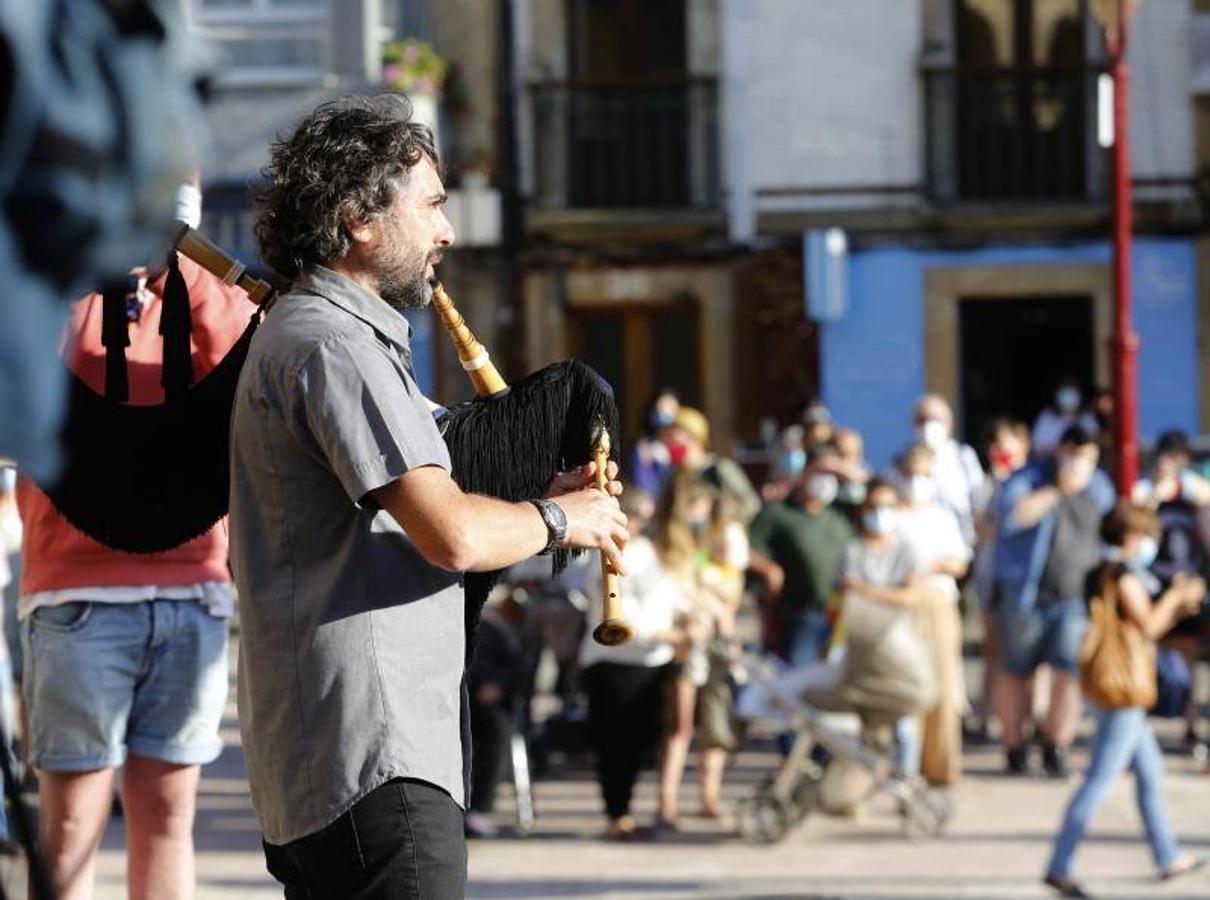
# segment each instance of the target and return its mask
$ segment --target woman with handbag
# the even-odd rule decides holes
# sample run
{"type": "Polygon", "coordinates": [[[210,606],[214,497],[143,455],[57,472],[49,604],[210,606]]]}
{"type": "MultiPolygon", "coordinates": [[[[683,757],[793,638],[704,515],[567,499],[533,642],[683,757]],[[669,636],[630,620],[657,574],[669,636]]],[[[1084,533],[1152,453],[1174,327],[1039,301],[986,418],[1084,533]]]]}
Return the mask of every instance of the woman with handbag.
{"type": "Polygon", "coordinates": [[[1134,769],[1139,809],[1160,879],[1165,880],[1203,868],[1205,861],[1180,852],[1164,809],[1161,787],[1163,763],[1161,752],[1146,715],[1155,698],[1155,644],[1181,617],[1198,608],[1207,590],[1201,578],[1181,576],[1152,604],[1148,570],[1157,552],[1160,524],[1155,514],[1140,506],[1120,501],[1102,524],[1102,538],[1107,547],[1107,560],[1089,576],[1090,626],[1080,653],[1080,681],[1085,695],[1097,708],[1097,725],[1087,777],[1071,800],[1055,844],[1044,882],[1065,897],[1090,897],[1071,876],[1073,855],[1093,815],[1123,770],[1134,769]]]}

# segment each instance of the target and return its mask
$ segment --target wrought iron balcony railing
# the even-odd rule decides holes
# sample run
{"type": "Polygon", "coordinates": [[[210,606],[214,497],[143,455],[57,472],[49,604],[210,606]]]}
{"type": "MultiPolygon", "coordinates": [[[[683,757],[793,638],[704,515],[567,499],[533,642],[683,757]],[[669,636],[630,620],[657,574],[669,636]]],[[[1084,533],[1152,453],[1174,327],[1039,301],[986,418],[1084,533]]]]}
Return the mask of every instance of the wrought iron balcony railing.
{"type": "Polygon", "coordinates": [[[1096,141],[1096,80],[1100,70],[1087,67],[990,68],[954,67],[924,70],[929,192],[937,202],[1069,202],[1101,199],[1105,193],[1105,154],[1096,141]]]}
{"type": "Polygon", "coordinates": [[[535,177],[534,204],[541,209],[599,208],[624,209],[716,209],[719,202],[717,80],[704,77],[658,76],[639,79],[581,80],[532,83],[529,88],[533,112],[532,152],[535,177]]]}

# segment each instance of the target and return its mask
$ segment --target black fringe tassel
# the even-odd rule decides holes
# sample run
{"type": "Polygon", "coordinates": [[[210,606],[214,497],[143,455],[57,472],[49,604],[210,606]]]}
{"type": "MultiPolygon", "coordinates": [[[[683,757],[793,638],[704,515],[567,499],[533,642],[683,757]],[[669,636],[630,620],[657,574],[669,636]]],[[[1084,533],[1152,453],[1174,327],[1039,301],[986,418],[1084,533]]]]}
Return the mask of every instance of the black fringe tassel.
{"type": "Polygon", "coordinates": [[[163,348],[161,378],[166,401],[172,402],[183,396],[193,381],[193,373],[191,355],[191,319],[190,300],[186,283],[179,267],[177,252],[171,249],[167,256],[168,268],[163,295],[159,332],[163,338],[163,348]]]}
{"type": "Polygon", "coordinates": [[[102,330],[101,339],[106,355],[104,397],[114,403],[125,403],[129,398],[129,392],[126,349],[131,344],[126,306],[128,287],[124,281],[106,288],[102,294],[102,330]]]}
{"type": "MultiPolygon", "coordinates": [[[[551,365],[512,385],[509,393],[499,399],[476,399],[450,408],[445,419],[444,437],[451,454],[453,477],[464,490],[515,502],[544,496],[554,474],[589,462],[598,422],[610,431],[613,459],[619,459],[618,412],[611,385],[594,370],[580,361],[572,360],[551,365]]],[[[468,573],[466,577],[466,619],[468,660],[473,648],[483,604],[503,570],[489,573],[468,573]]],[[[567,564],[567,552],[553,554],[552,571],[556,574],[567,564]]]]}

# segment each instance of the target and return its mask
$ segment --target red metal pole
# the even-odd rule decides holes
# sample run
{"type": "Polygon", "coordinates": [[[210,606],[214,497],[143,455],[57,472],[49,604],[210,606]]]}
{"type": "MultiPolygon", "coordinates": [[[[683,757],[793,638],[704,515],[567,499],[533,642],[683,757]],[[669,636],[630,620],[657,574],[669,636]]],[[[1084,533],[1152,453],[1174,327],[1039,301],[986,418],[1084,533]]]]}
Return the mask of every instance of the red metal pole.
{"type": "Polygon", "coordinates": [[[1131,296],[1132,204],[1129,159],[1128,71],[1125,59],[1127,40],[1127,23],[1123,0],[1118,0],[1118,15],[1116,29],[1108,29],[1114,92],[1114,139],[1113,160],[1114,182],[1114,236],[1113,247],[1115,302],[1115,327],[1112,341],[1114,364],[1115,428],[1117,484],[1120,496],[1129,497],[1139,473],[1137,382],[1137,354],[1139,339],[1133,330],[1131,296]]]}

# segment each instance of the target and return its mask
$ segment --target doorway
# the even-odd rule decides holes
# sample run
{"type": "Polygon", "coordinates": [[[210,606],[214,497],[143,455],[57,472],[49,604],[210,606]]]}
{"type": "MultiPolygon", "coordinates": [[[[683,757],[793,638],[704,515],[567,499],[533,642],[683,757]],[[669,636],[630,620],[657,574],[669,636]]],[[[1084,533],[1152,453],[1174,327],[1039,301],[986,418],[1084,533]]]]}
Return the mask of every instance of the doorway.
{"type": "Polygon", "coordinates": [[[1051,399],[1056,383],[1064,377],[1076,377],[1085,388],[1085,397],[1094,385],[1095,369],[1093,309],[1092,297],[1079,295],[1002,299],[964,298],[959,301],[960,391],[961,432],[965,441],[981,447],[989,425],[998,416],[1011,416],[1031,425],[1039,412],[1051,399]]]}
{"type": "Polygon", "coordinates": [[[568,347],[572,356],[590,365],[612,384],[617,398],[624,441],[633,441],[641,430],[644,408],[653,392],[663,388],[674,389],[684,404],[701,407],[699,334],[700,330],[698,304],[690,300],[670,304],[632,305],[624,308],[595,306],[573,307],[567,312],[568,347]]]}

